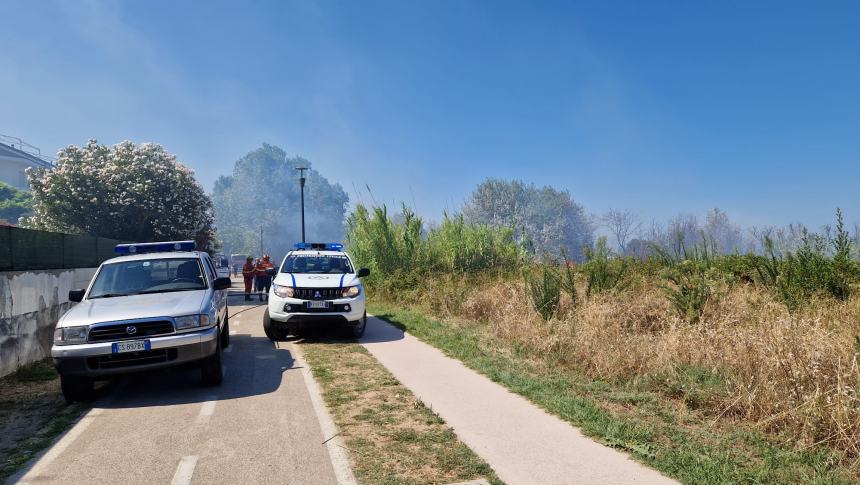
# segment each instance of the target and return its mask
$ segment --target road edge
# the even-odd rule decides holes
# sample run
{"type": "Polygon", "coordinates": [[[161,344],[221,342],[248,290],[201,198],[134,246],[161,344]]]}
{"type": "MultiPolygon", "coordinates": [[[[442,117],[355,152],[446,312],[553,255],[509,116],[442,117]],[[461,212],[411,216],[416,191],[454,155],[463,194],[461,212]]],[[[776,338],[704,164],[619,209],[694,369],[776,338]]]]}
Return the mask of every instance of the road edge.
{"type": "Polygon", "coordinates": [[[358,485],[353,472],[349,457],[340,437],[339,432],[323,400],[320,388],[313,376],[301,350],[298,345],[292,344],[291,349],[296,363],[303,376],[310,399],[324,438],[324,443],[326,447],[339,485],[358,485]]]}

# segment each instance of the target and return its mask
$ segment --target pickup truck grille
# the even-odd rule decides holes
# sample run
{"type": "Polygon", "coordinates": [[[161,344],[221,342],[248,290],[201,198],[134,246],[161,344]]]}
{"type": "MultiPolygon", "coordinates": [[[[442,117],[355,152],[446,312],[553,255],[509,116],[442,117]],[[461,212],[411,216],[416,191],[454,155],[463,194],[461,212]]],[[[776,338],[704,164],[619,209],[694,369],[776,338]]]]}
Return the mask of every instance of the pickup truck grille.
{"type": "Polygon", "coordinates": [[[87,358],[87,364],[89,368],[93,370],[102,369],[112,369],[132,367],[169,362],[177,359],[178,353],[177,349],[173,348],[171,349],[158,349],[147,351],[143,351],[120,354],[105,355],[96,357],[91,357],[87,358]]]}
{"type": "Polygon", "coordinates": [[[342,298],[342,289],[336,288],[296,288],[294,297],[303,300],[329,300],[342,298]]]}
{"type": "Polygon", "coordinates": [[[89,329],[88,342],[114,341],[145,338],[166,335],[174,333],[173,323],[168,320],[158,320],[154,321],[130,322],[96,326],[89,329]],[[134,327],[134,333],[129,333],[129,327],[134,327]]]}

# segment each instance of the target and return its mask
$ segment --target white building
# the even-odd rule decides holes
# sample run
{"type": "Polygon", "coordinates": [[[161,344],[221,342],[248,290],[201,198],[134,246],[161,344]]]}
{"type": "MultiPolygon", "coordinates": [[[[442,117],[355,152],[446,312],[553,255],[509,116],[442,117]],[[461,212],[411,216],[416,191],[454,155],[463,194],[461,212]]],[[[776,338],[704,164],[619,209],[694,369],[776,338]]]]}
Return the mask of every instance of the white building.
{"type": "Polygon", "coordinates": [[[17,138],[4,135],[0,135],[0,180],[10,185],[19,189],[25,190],[29,189],[25,172],[27,167],[31,167],[52,168],[53,166],[49,159],[41,154],[37,148],[17,138]]]}

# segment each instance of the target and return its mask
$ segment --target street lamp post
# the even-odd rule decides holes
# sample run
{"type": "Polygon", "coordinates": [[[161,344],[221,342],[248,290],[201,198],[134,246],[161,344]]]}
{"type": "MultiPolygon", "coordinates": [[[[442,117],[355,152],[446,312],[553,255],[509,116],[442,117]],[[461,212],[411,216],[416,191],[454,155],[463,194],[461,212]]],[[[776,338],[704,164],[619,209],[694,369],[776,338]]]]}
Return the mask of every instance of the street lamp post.
{"type": "Polygon", "coordinates": [[[304,173],[309,168],[305,167],[298,167],[295,169],[300,171],[300,178],[301,200],[301,219],[302,239],[302,243],[306,243],[305,236],[305,225],[304,202],[304,188],[306,180],[304,173]]]}

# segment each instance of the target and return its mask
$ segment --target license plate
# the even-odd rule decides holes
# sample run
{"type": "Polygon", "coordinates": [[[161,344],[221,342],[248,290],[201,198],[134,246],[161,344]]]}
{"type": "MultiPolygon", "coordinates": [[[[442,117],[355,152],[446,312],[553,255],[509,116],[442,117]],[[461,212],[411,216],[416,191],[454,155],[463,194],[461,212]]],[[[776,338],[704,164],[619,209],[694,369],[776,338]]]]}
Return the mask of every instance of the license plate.
{"type": "Polygon", "coordinates": [[[325,301],[308,301],[308,308],[315,309],[327,309],[329,306],[329,302],[325,301]]]}
{"type": "Polygon", "coordinates": [[[112,353],[122,353],[140,351],[146,351],[150,350],[150,340],[136,340],[134,341],[116,342],[112,344],[112,353]]]}

